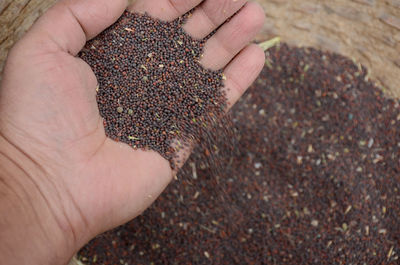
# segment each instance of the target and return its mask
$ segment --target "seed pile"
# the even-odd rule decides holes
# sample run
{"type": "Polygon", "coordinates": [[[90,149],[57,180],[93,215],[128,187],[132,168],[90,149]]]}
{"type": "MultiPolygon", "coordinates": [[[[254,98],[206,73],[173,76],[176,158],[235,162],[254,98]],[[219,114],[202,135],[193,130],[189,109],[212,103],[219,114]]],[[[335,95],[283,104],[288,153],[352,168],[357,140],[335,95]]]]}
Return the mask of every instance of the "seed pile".
{"type": "Polygon", "coordinates": [[[106,133],[111,139],[129,144],[134,148],[142,148],[155,150],[169,161],[173,169],[177,161],[177,151],[182,150],[189,141],[197,140],[204,130],[209,127],[222,116],[226,107],[226,97],[223,91],[223,75],[221,71],[213,71],[205,69],[199,63],[206,38],[202,40],[195,40],[185,33],[182,27],[188,14],[172,22],[164,22],[153,19],[146,15],[137,14],[126,11],[117,22],[93,40],[89,41],[79,55],[84,60],[91,66],[99,82],[97,97],[100,114],[103,118],[106,133]]]}
{"type": "Polygon", "coordinates": [[[197,149],[186,166],[190,174],[171,184],[154,205],[141,216],[126,225],[99,236],[80,251],[80,259],[88,264],[364,264],[399,264],[400,244],[400,102],[385,97],[373,83],[368,81],[366,69],[344,57],[311,49],[290,48],[283,45],[267,51],[267,60],[261,76],[233,109],[234,122],[239,139],[236,153],[229,156],[222,151],[225,138],[218,132],[214,135],[220,143],[216,145],[223,154],[220,158],[224,167],[225,175],[213,176],[202,160],[204,150],[197,149]]]}

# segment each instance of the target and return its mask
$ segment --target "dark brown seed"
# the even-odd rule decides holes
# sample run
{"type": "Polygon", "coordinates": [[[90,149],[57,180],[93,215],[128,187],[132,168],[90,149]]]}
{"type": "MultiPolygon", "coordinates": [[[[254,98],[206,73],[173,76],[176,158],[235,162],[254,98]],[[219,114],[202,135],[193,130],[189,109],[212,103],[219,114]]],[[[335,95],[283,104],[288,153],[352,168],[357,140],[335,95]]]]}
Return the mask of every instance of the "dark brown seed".
{"type": "Polygon", "coordinates": [[[176,167],[176,150],[171,144],[176,141],[183,143],[189,142],[196,142],[204,132],[206,127],[210,127],[216,121],[215,117],[222,117],[226,108],[226,97],[223,88],[222,72],[204,69],[198,62],[203,49],[205,40],[195,40],[185,33],[182,27],[187,15],[172,22],[164,22],[153,19],[146,15],[134,14],[126,11],[117,22],[93,40],[89,41],[79,55],[84,60],[91,66],[98,80],[97,100],[101,116],[104,118],[105,131],[108,137],[117,141],[124,142],[135,148],[152,149],[158,152],[170,162],[172,168],[176,167]]]}
{"type": "Polygon", "coordinates": [[[89,264],[329,264],[399,264],[400,246],[400,102],[386,98],[378,88],[366,78],[367,70],[342,56],[311,49],[290,48],[283,45],[267,51],[267,63],[260,77],[235,107],[232,114],[235,132],[239,139],[235,153],[224,147],[227,141],[223,127],[209,134],[218,142],[206,149],[197,148],[185,168],[185,173],[167,189],[149,210],[131,222],[91,241],[79,254],[89,264]],[[211,153],[219,153],[214,157],[223,169],[221,174],[213,175],[203,158],[211,153]]]}

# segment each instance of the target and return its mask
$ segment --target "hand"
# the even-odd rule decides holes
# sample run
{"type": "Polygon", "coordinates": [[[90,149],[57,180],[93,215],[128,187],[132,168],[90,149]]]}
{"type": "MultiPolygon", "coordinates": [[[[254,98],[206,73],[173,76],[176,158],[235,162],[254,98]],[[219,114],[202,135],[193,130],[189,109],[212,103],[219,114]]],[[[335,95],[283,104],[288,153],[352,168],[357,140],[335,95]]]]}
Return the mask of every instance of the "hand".
{"type": "MultiPolygon", "coordinates": [[[[173,175],[168,162],[155,152],[151,151],[134,150],[126,144],[118,143],[106,138],[96,102],[95,90],[97,83],[95,75],[87,64],[76,56],[86,42],[117,20],[127,6],[126,0],[64,0],[52,7],[11,50],[5,69],[0,94],[0,196],[0,212],[10,213],[0,218],[0,254],[8,264],[56,264],[65,262],[85,243],[97,234],[128,221],[141,213],[154,201],[170,181],[173,175]]],[[[202,38],[218,27],[228,18],[240,10],[229,22],[223,25],[207,43],[202,63],[206,68],[219,69],[224,68],[229,104],[233,105],[261,71],[264,61],[264,53],[258,46],[249,44],[263,25],[264,13],[258,4],[244,0],[137,0],[129,9],[135,12],[146,12],[155,18],[172,20],[199,5],[185,26],[185,30],[195,38],[202,38]]]]}

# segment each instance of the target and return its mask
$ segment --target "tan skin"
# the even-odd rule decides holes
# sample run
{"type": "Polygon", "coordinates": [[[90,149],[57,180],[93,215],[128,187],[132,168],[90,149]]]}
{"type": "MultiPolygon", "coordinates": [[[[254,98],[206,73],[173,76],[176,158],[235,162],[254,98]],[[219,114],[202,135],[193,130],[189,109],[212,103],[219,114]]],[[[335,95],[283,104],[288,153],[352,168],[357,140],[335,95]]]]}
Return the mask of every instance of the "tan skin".
{"type": "MultiPolygon", "coordinates": [[[[152,203],[168,184],[176,172],[172,172],[167,161],[155,152],[135,150],[124,144],[114,142],[106,137],[95,99],[96,78],[88,65],[76,56],[87,40],[94,37],[117,19],[127,7],[126,0],[63,0],[50,9],[11,50],[4,70],[0,94],[0,258],[6,264],[66,264],[76,251],[97,234],[128,221],[141,213],[152,203]]],[[[264,13],[259,5],[243,0],[138,0],[129,9],[138,12],[147,12],[153,17],[165,20],[172,20],[196,6],[199,6],[185,26],[185,30],[195,38],[203,37],[220,25],[230,16],[240,10],[230,22],[222,26],[213,38],[207,42],[202,63],[205,67],[224,70],[230,106],[234,103],[255,79],[264,64],[264,54],[260,48],[249,43],[263,25],[264,13]]]]}

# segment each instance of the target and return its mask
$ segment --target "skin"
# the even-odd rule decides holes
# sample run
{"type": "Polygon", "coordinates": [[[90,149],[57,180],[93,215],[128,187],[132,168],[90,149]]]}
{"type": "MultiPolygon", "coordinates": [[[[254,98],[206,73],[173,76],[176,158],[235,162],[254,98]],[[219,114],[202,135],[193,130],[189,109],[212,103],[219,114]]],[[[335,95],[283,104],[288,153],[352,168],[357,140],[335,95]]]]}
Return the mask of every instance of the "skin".
{"type": "MultiPolygon", "coordinates": [[[[62,0],[42,16],[22,39],[10,51],[4,72],[0,93],[0,254],[5,264],[66,264],[76,251],[97,234],[129,221],[141,213],[155,200],[168,184],[176,172],[172,172],[167,161],[153,151],[135,151],[125,144],[114,142],[106,137],[95,98],[96,78],[88,65],[76,56],[87,40],[93,38],[117,19],[127,7],[126,0],[62,0]]],[[[242,0],[138,0],[129,9],[136,12],[148,12],[151,16],[164,20],[172,20],[196,6],[196,10],[185,26],[185,30],[195,38],[201,38],[221,25],[226,19],[240,10],[228,23],[224,24],[207,43],[202,63],[205,67],[224,70],[230,105],[234,104],[259,74],[264,64],[264,53],[257,45],[249,44],[264,23],[264,12],[258,4],[242,0]]]]}

